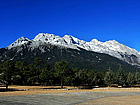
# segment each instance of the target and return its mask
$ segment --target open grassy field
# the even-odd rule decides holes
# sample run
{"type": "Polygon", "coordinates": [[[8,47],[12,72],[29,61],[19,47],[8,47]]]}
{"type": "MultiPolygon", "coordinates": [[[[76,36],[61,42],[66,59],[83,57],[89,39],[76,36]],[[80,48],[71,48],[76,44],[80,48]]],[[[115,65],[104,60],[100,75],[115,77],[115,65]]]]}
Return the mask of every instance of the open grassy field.
{"type": "Polygon", "coordinates": [[[106,97],[98,99],[93,100],[86,102],[78,104],[76,105],[140,105],[140,96],[135,96],[131,95],[133,96],[129,96],[125,95],[127,96],[122,96],[110,97],[106,97]]]}
{"type": "Polygon", "coordinates": [[[87,89],[77,89],[77,87],[68,86],[64,86],[64,89],[60,89],[60,86],[19,86],[13,85],[8,87],[10,88],[8,89],[13,89],[16,91],[12,91],[0,92],[0,97],[8,96],[12,96],[25,95],[41,94],[45,94],[56,93],[62,93],[77,92],[140,92],[140,88],[107,88],[109,87],[103,88],[87,89]]]}
{"type": "Polygon", "coordinates": [[[59,86],[19,86],[9,86],[10,89],[21,90],[23,91],[10,91],[0,92],[0,101],[1,105],[17,105],[15,104],[22,105],[26,105],[30,104],[35,105],[37,104],[42,105],[68,105],[66,104],[74,105],[72,104],[81,105],[123,105],[139,105],[140,103],[140,88],[105,88],[87,89],[77,89],[73,87],[65,86],[64,88],[66,89],[58,89],[61,87],[59,86]]]}

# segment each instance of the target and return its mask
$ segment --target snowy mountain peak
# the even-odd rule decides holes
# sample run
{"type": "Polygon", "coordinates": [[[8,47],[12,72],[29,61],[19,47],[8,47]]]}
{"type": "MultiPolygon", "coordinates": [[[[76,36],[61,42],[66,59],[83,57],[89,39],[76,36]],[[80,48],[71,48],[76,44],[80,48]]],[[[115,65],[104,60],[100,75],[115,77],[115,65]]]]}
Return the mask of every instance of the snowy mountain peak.
{"type": "Polygon", "coordinates": [[[97,39],[93,39],[89,42],[98,42],[98,40],[97,39]]]}
{"type": "Polygon", "coordinates": [[[61,37],[58,36],[53,35],[55,34],[51,34],[45,33],[47,34],[43,33],[39,33],[33,40],[33,41],[37,41],[48,42],[52,41],[61,37]]]}
{"type": "Polygon", "coordinates": [[[18,39],[16,40],[25,40],[29,38],[26,38],[22,36],[23,37],[21,37],[18,39]]]}
{"type": "Polygon", "coordinates": [[[71,35],[64,35],[64,37],[71,38],[73,36],[71,35]]]}
{"type": "Polygon", "coordinates": [[[9,46],[8,45],[8,49],[12,48],[13,47],[22,46],[20,45],[30,42],[28,41],[32,41],[30,39],[23,37],[21,37],[18,39],[9,46]]]}
{"type": "Polygon", "coordinates": [[[75,42],[73,38],[74,38],[74,37],[70,35],[66,35],[62,38],[69,44],[74,44],[78,42],[75,42]]]}
{"type": "Polygon", "coordinates": [[[28,41],[31,39],[26,38],[22,36],[22,37],[19,38],[15,41],[19,42],[28,41]]]}
{"type": "Polygon", "coordinates": [[[94,45],[99,46],[97,45],[102,45],[104,43],[102,42],[101,42],[96,39],[92,39],[89,43],[89,44],[92,48],[94,45]]]}
{"type": "Polygon", "coordinates": [[[116,44],[120,44],[118,41],[114,40],[108,40],[110,41],[106,41],[105,43],[116,44]]]}
{"type": "Polygon", "coordinates": [[[96,39],[92,39],[89,43],[100,44],[104,43],[102,42],[101,42],[96,39]]]}
{"type": "MultiPolygon", "coordinates": [[[[140,58],[140,52],[136,51],[136,50],[126,46],[122,44],[115,40],[111,40],[104,42],[99,41],[96,39],[94,39],[89,42],[87,42],[83,40],[81,40],[71,35],[65,35],[62,37],[53,34],[43,33],[39,33],[38,36],[37,34],[33,40],[27,39],[29,38],[22,37],[18,39],[13,43],[9,46],[8,45],[8,49],[10,49],[14,47],[21,46],[21,45],[29,42],[30,41],[33,43],[30,43],[30,47],[35,48],[35,47],[39,47],[41,45],[48,44],[57,45],[55,46],[60,46],[68,48],[76,49],[81,50],[78,48],[82,48],[86,50],[91,51],[102,53],[108,54],[112,56],[116,57],[122,60],[126,59],[126,57],[130,57],[131,55],[135,55],[139,60],[140,58]]],[[[139,61],[140,63],[140,60],[139,61]]]]}

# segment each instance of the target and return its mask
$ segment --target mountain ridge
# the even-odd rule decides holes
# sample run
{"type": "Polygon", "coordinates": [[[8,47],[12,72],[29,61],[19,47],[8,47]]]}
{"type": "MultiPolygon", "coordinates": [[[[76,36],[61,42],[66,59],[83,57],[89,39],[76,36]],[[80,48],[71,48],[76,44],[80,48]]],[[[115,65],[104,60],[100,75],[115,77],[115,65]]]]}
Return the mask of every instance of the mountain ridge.
{"type": "Polygon", "coordinates": [[[75,49],[79,50],[79,48],[82,48],[88,51],[92,51],[100,53],[104,53],[112,56],[124,61],[133,65],[138,65],[140,62],[140,52],[139,52],[136,50],[122,44],[115,40],[111,40],[103,42],[96,40],[98,39],[93,39],[89,42],[87,42],[83,40],[81,40],[71,35],[65,35],[62,37],[61,37],[57,35],[45,33],[39,33],[39,34],[35,36],[35,38],[31,40],[27,38],[23,37],[21,37],[14,42],[6,48],[10,49],[14,47],[20,46],[26,43],[27,45],[28,43],[31,48],[35,48],[38,47],[44,43],[49,44],[50,44],[63,47],[75,49]],[[130,56],[134,55],[135,57],[135,58],[130,56]],[[129,59],[131,60],[128,60],[129,59]]]}

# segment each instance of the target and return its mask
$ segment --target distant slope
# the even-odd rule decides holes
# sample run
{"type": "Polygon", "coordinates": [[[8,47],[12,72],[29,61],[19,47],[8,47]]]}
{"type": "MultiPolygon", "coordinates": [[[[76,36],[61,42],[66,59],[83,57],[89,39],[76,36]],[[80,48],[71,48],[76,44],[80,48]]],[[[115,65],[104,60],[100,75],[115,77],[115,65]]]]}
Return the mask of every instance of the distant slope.
{"type": "Polygon", "coordinates": [[[94,52],[92,51],[88,51],[84,49],[78,47],[79,50],[75,49],[68,48],[60,46],[57,46],[49,44],[44,43],[39,46],[35,48],[30,47],[29,44],[30,43],[25,43],[21,46],[14,47],[10,49],[5,48],[1,49],[0,50],[0,61],[4,61],[10,59],[15,61],[24,60],[29,62],[33,62],[33,60],[37,57],[39,57],[53,65],[55,62],[63,60],[69,61],[71,67],[75,68],[84,69],[95,70],[100,71],[104,71],[108,69],[110,66],[113,71],[117,71],[120,65],[122,65],[123,69],[126,71],[132,71],[139,70],[138,68],[127,63],[119,59],[106,54],[94,52]]]}

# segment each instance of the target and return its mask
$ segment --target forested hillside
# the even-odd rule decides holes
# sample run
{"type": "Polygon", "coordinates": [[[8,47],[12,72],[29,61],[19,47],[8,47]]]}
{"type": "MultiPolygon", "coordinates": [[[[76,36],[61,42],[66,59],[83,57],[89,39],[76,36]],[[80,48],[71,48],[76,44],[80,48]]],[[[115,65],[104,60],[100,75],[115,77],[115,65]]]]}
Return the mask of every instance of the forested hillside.
{"type": "Polygon", "coordinates": [[[16,85],[61,85],[61,88],[63,88],[63,85],[78,86],[87,86],[92,88],[94,86],[111,86],[114,84],[116,84],[122,86],[134,86],[138,84],[140,84],[140,72],[137,71],[133,72],[125,72],[120,64],[119,69],[115,72],[113,72],[111,67],[109,67],[106,71],[102,72],[104,71],[91,70],[74,68],[71,68],[68,62],[67,61],[63,61],[57,62],[52,66],[47,62],[45,62],[40,58],[36,58],[33,63],[28,64],[27,62],[23,61],[16,61],[16,62],[9,60],[1,63],[0,66],[0,80],[6,81],[7,85],[13,84],[16,85]]]}

